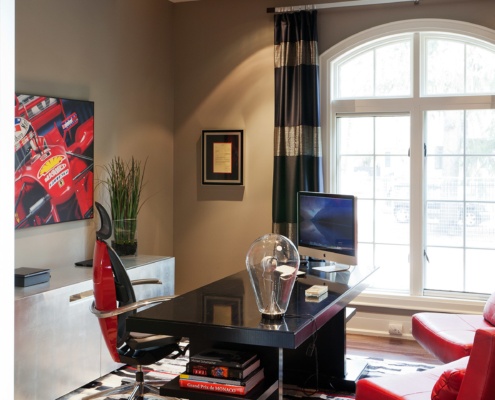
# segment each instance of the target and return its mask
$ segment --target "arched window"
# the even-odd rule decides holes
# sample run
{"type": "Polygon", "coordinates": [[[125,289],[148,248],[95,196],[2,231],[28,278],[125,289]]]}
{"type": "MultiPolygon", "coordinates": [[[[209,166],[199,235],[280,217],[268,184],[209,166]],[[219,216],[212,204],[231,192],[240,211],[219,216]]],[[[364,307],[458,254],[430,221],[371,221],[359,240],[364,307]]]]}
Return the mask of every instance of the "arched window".
{"type": "Polygon", "coordinates": [[[326,187],[329,191],[357,195],[359,199],[359,261],[373,263],[380,267],[373,282],[374,290],[408,293],[413,295],[436,294],[474,297],[494,290],[495,272],[495,227],[495,32],[486,28],[456,21],[434,20],[411,20],[384,25],[351,37],[321,55],[322,101],[322,128],[325,151],[326,187]]]}

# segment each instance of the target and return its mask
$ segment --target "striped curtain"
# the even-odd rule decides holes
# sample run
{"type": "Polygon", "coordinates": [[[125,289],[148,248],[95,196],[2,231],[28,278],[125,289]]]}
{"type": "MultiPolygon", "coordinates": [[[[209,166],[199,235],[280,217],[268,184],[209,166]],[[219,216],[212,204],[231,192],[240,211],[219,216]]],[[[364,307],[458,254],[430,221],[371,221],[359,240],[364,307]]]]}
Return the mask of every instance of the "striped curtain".
{"type": "Polygon", "coordinates": [[[319,71],[319,59],[317,37],[317,10],[275,14],[275,112],[273,198],[272,212],[273,232],[286,236],[296,244],[297,235],[296,228],[297,217],[296,210],[298,191],[323,191],[321,144],[319,71]]]}

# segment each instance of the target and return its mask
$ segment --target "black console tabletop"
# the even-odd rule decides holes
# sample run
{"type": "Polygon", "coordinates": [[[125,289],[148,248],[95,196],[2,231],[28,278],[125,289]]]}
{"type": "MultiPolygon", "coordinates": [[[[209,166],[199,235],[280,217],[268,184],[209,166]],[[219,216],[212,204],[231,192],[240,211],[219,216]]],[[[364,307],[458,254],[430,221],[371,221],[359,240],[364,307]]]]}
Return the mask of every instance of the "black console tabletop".
{"type": "Polygon", "coordinates": [[[171,300],[152,307],[128,318],[127,325],[129,330],[159,334],[165,334],[192,338],[200,334],[220,342],[227,342],[292,349],[296,348],[313,333],[315,325],[321,327],[340,311],[367,286],[365,280],[375,269],[353,266],[349,271],[326,273],[310,273],[298,278],[295,284],[285,318],[278,322],[270,323],[262,320],[261,315],[257,307],[254,294],[247,271],[244,270],[217,281],[176,297],[171,300]],[[328,295],[319,302],[309,301],[305,298],[305,290],[315,284],[324,284],[328,286],[328,295]],[[223,310],[223,318],[217,317],[218,310],[223,310]],[[225,316],[225,310],[229,310],[227,320],[225,316]]]}
{"type": "MultiPolygon", "coordinates": [[[[367,287],[366,279],[376,269],[354,266],[347,271],[324,273],[308,268],[305,275],[298,277],[292,293],[287,311],[283,319],[274,321],[264,321],[257,307],[254,292],[250,282],[248,271],[244,270],[139,312],[127,319],[128,330],[189,338],[191,354],[212,346],[239,349],[244,348],[257,352],[265,369],[265,380],[244,398],[270,399],[283,396],[282,381],[302,386],[307,384],[316,371],[327,379],[321,381],[323,386],[351,390],[355,387],[355,382],[364,367],[347,368],[345,357],[345,339],[346,305],[367,287]],[[305,298],[305,290],[315,284],[328,286],[328,293],[316,300],[305,298]],[[349,376],[348,370],[358,371],[356,376],[349,376]]],[[[192,399],[229,398],[233,396],[179,388],[177,377],[160,389],[160,394],[192,399]]]]}

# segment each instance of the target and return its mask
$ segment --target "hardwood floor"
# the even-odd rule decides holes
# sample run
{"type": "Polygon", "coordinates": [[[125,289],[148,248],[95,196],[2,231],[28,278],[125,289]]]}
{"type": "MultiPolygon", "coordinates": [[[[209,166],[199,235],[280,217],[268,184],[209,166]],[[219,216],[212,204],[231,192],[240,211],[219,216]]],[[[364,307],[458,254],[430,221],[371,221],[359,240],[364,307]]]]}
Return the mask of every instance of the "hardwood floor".
{"type": "Polygon", "coordinates": [[[346,350],[348,355],[353,355],[367,357],[374,357],[397,360],[412,362],[419,362],[438,365],[443,364],[421,347],[416,341],[397,338],[393,338],[347,334],[346,338],[347,346],[346,350]]]}

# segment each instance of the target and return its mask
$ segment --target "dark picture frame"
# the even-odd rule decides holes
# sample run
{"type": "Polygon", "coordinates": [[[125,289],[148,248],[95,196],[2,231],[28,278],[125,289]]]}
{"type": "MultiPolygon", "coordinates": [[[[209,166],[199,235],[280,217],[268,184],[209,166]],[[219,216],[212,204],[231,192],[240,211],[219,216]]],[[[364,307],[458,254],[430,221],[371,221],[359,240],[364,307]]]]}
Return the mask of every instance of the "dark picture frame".
{"type": "Polygon", "coordinates": [[[231,297],[211,295],[204,295],[204,307],[203,314],[205,323],[212,323],[226,325],[238,325],[242,324],[242,297],[231,297]]]}
{"type": "Polygon", "coordinates": [[[243,130],[202,130],[202,183],[206,185],[243,185],[243,130]]]}

